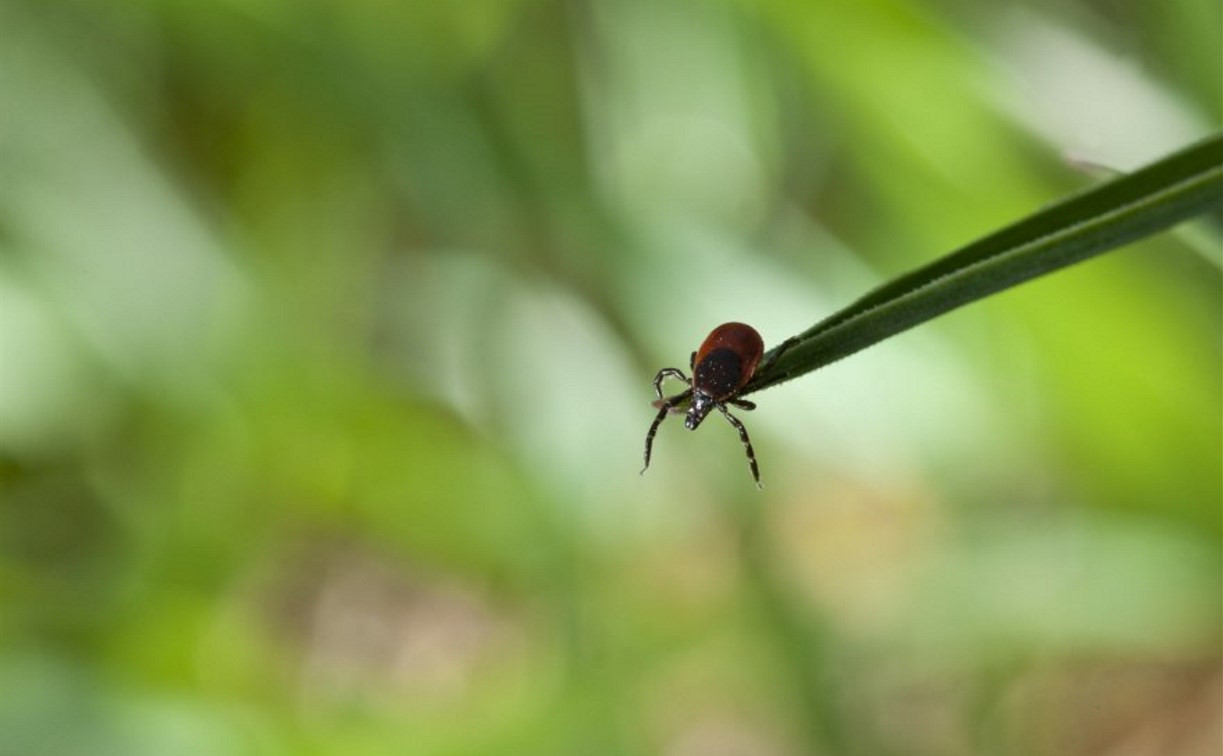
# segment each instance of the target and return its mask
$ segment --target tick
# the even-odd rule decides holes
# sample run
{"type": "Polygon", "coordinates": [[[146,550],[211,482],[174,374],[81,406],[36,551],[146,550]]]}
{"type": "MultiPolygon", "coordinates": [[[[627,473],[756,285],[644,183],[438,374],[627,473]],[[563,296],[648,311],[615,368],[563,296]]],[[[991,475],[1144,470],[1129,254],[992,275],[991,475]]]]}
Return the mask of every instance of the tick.
{"type": "MultiPolygon", "coordinates": [[[[657,373],[653,383],[658,399],[652,403],[659,410],[646,435],[643,474],[649,466],[653,441],[658,428],[668,414],[684,412],[683,404],[690,402],[686,411],[685,428],[695,430],[714,409],[718,410],[737,431],[744,448],[757,489],[762,488],[758,466],[748,432],[740,420],[729,411],[727,404],[746,411],[755,410],[755,403],[738,398],[739,393],[755,374],[764,352],[763,340],[755,329],[743,323],[731,322],[716,327],[690,357],[691,380],[678,368],[664,368],[657,373]],[[668,376],[685,382],[690,387],[676,396],[663,397],[662,383],[668,376]]],[[[788,340],[772,354],[767,364],[771,364],[792,343],[788,340]]]]}

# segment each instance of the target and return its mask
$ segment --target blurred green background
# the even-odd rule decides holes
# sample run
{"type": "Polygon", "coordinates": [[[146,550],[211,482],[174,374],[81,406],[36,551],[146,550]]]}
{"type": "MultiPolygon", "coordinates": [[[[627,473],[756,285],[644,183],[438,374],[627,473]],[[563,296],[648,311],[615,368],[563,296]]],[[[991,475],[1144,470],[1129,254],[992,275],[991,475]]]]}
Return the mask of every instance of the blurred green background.
{"type": "Polygon", "coordinates": [[[791,754],[1212,754],[1220,748],[1222,293],[1217,226],[1165,235],[990,299],[766,393],[747,415],[767,489],[755,492],[735,432],[716,419],[691,435],[674,419],[660,429],[652,469],[638,478],[655,370],[679,365],[716,323],[747,320],[774,346],[883,281],[1100,178],[1076,162],[1125,171],[1203,136],[1223,123],[1223,20],[1217,0],[830,2],[741,1],[1,0],[0,34],[0,752],[6,755],[437,754],[664,754],[668,756],[785,756],[791,754]]]}

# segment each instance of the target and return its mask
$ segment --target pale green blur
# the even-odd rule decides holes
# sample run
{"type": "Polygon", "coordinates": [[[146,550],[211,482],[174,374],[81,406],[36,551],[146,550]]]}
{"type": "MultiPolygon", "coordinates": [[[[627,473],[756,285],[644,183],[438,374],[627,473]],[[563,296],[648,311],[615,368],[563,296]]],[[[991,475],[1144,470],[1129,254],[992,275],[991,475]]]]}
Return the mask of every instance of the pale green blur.
{"type": "Polygon", "coordinates": [[[612,2],[293,0],[0,0],[0,755],[406,754],[1195,754],[1219,752],[1223,317],[1218,217],[1123,250],[984,301],[767,393],[745,414],[767,489],[756,493],[735,432],[716,418],[691,435],[673,418],[660,429],[650,470],[638,477],[656,370],[680,366],[715,324],[746,320],[774,346],[878,284],[1097,179],[1142,164],[1221,127],[1222,6],[1214,0],[978,3],[619,0],[612,2]]]}

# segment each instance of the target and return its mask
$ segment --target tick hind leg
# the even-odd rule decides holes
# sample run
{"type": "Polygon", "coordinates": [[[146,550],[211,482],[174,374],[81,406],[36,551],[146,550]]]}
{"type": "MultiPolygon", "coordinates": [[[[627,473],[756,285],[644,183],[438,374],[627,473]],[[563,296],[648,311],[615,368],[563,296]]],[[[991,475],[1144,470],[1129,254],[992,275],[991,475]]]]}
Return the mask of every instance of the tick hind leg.
{"type": "Polygon", "coordinates": [[[778,347],[773,350],[761,365],[757,368],[755,372],[760,373],[772,367],[782,355],[783,355],[792,347],[799,342],[797,337],[791,337],[782,342],[778,347]]]}
{"type": "Polygon", "coordinates": [[[749,465],[758,491],[763,488],[759,473],[758,465],[755,457],[754,452],[748,433],[745,427],[734,415],[729,412],[723,404],[718,404],[718,408],[731,424],[738,432],[740,439],[744,446],[749,465]]]}

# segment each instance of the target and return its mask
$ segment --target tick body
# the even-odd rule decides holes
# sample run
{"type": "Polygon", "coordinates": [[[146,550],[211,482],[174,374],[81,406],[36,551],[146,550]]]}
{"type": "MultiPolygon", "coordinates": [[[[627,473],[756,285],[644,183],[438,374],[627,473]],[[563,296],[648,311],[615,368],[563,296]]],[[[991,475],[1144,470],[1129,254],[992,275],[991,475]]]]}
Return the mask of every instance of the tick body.
{"type": "MultiPolygon", "coordinates": [[[[745,449],[752,475],[758,488],[762,487],[758,467],[746,427],[728,410],[727,404],[743,410],[754,410],[755,404],[738,398],[739,394],[755,373],[764,353],[763,339],[755,329],[743,323],[731,322],[720,325],[711,332],[690,359],[691,380],[678,368],[663,368],[653,380],[657,399],[653,404],[659,410],[646,436],[643,473],[649,465],[654,437],[659,426],[669,413],[686,412],[685,427],[694,431],[713,410],[718,410],[737,431],[745,449]],[[690,388],[676,395],[664,398],[661,385],[668,376],[685,382],[690,388]]],[[[786,342],[770,356],[771,363],[790,345],[786,342]]]]}

